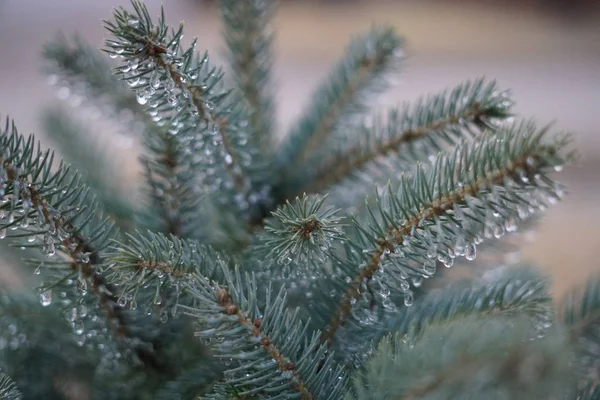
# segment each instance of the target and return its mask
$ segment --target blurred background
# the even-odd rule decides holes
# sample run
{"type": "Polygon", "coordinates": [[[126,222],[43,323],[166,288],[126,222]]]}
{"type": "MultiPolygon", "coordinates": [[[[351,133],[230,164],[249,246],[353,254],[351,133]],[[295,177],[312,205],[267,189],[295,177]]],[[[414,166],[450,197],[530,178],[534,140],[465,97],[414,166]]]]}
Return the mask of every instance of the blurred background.
{"type": "MultiPolygon", "coordinates": [[[[410,57],[387,95],[373,100],[373,107],[392,105],[455,85],[467,79],[484,75],[497,80],[502,88],[510,88],[517,102],[516,112],[543,122],[556,121],[556,126],[574,133],[582,155],[581,164],[562,173],[562,181],[568,184],[570,194],[563,203],[550,209],[539,227],[534,241],[525,244],[524,257],[533,261],[552,276],[555,294],[559,295],[594,271],[600,271],[600,124],[600,0],[492,0],[474,1],[330,0],[282,0],[276,22],[276,74],[280,128],[283,133],[301,111],[311,91],[341,54],[351,34],[366,30],[372,23],[390,23],[407,38],[410,57]]],[[[49,86],[41,72],[41,46],[61,31],[67,34],[77,32],[91,44],[101,48],[104,34],[101,22],[120,0],[0,0],[0,115],[10,114],[17,122],[22,134],[38,132],[41,107],[57,100],[57,88],[49,86]]],[[[199,49],[206,47],[216,59],[222,47],[219,22],[213,1],[191,0],[172,0],[165,3],[168,21],[173,24],[181,20],[186,22],[186,40],[198,35],[199,49]]],[[[124,180],[135,176],[136,158],[126,151],[131,142],[108,143],[119,148],[114,157],[130,157],[131,173],[124,172],[124,180]]],[[[0,279],[18,284],[17,275],[7,267],[0,271],[0,279]]],[[[159,13],[160,1],[145,0],[153,14],[159,13]]]]}

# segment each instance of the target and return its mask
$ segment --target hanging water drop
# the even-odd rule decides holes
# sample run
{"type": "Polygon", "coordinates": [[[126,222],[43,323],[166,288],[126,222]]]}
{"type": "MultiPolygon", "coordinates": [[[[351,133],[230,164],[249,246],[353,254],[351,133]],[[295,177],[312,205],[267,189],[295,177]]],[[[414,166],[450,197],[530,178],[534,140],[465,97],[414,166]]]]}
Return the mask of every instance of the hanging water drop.
{"type": "Polygon", "coordinates": [[[75,320],[77,321],[74,321],[73,326],[74,333],[77,335],[82,335],[84,331],[84,326],[83,321],[79,320],[75,320]]]}
{"type": "Polygon", "coordinates": [[[498,239],[502,237],[504,235],[505,231],[504,226],[501,224],[497,224],[493,229],[493,233],[494,237],[498,239]]]}
{"type": "Polygon", "coordinates": [[[518,227],[516,218],[513,216],[512,216],[505,222],[505,226],[506,232],[514,232],[516,231],[518,227]]]}
{"type": "Polygon", "coordinates": [[[432,275],[435,274],[436,270],[436,264],[435,260],[430,259],[430,260],[425,261],[423,265],[423,269],[424,273],[428,275],[432,275]]]}
{"type": "Polygon", "coordinates": [[[467,243],[465,239],[462,237],[458,237],[455,246],[455,252],[456,256],[463,256],[465,253],[467,243]]]}
{"type": "Polygon", "coordinates": [[[4,239],[7,235],[7,230],[6,228],[2,228],[1,230],[0,228],[0,239],[4,239]]]}
{"type": "Polygon", "coordinates": [[[48,291],[41,292],[40,295],[40,301],[41,305],[45,307],[50,305],[52,301],[52,291],[50,290],[46,290],[48,291]]]}
{"type": "Polygon", "coordinates": [[[422,285],[423,279],[421,276],[414,276],[412,279],[413,286],[418,288],[419,287],[422,285]]]}
{"type": "Polygon", "coordinates": [[[44,236],[42,250],[46,255],[51,256],[55,255],[55,247],[54,242],[52,236],[48,233],[47,232],[44,236]]]}
{"type": "Polygon", "coordinates": [[[437,256],[437,245],[434,243],[433,243],[428,247],[427,252],[427,257],[431,259],[435,259],[437,256]]]}
{"type": "Polygon", "coordinates": [[[136,98],[138,103],[141,105],[145,105],[148,101],[148,97],[146,97],[146,93],[142,91],[138,91],[136,98]]]}
{"type": "Polygon", "coordinates": [[[406,292],[404,296],[404,302],[405,306],[410,306],[413,304],[413,300],[414,301],[412,292],[406,292]]]}
{"type": "Polygon", "coordinates": [[[464,255],[467,260],[471,261],[475,259],[476,257],[476,245],[473,243],[469,243],[466,248],[465,254],[464,255]]]}

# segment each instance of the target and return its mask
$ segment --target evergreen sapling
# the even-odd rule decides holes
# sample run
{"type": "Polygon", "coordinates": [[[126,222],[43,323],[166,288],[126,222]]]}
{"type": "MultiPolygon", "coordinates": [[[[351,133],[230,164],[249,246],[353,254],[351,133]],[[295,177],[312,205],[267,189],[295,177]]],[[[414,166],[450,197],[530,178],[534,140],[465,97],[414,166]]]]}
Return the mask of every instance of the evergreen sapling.
{"type": "Polygon", "coordinates": [[[112,149],[100,149],[82,118],[52,107],[42,114],[46,133],[69,162],[60,160],[31,136],[22,136],[8,117],[0,133],[0,237],[27,251],[22,263],[42,278],[37,298],[6,290],[0,295],[0,398],[139,399],[599,399],[600,279],[594,278],[555,307],[548,291],[546,278],[527,265],[503,269],[489,256],[512,244],[506,238],[534,225],[539,212],[563,198],[565,190],[553,175],[575,159],[569,136],[513,115],[511,94],[483,77],[370,117],[369,99],[387,87],[386,78],[404,63],[403,40],[389,27],[377,27],[351,40],[345,54],[317,90],[300,118],[278,145],[272,70],[274,2],[267,0],[221,0],[219,5],[229,64],[226,71],[211,63],[208,53],[196,51],[196,38],[187,47],[183,42],[183,25],[169,27],[163,8],[156,20],[141,1],[132,0],[130,8],[117,8],[104,25],[109,35],[102,55],[80,39],[60,37],[44,47],[45,73],[84,109],[114,120],[115,127],[140,145],[143,185],[120,191],[112,149]],[[450,268],[467,266],[476,277],[453,282],[450,268]]]}

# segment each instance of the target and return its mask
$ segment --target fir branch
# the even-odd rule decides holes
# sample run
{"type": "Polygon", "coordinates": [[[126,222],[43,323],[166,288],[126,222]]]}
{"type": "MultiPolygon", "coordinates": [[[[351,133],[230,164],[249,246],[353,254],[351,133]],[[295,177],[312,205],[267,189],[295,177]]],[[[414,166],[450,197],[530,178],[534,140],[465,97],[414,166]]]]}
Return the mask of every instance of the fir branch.
{"type": "Polygon", "coordinates": [[[0,230],[4,236],[7,228],[16,228],[21,230],[20,238],[33,237],[34,243],[27,243],[31,247],[40,248],[47,257],[59,257],[56,261],[45,260],[47,273],[57,274],[57,282],[46,285],[40,296],[43,305],[49,305],[52,300],[51,288],[62,284],[73,285],[69,278],[78,275],[79,297],[90,291],[95,297],[98,305],[106,316],[107,324],[119,344],[132,349],[135,356],[149,368],[166,375],[170,373],[156,354],[151,344],[141,343],[129,336],[135,333],[130,328],[130,315],[118,304],[117,291],[102,273],[103,253],[108,244],[108,240],[116,237],[117,233],[110,222],[103,218],[87,188],[80,184],[80,176],[61,163],[54,172],[53,154],[49,151],[42,152],[38,143],[36,151],[34,137],[30,136],[27,140],[18,134],[14,124],[9,124],[8,118],[5,128],[0,135],[0,191],[7,202],[2,205],[3,215],[9,215],[0,221],[0,230]]]}
{"type": "Polygon", "coordinates": [[[207,55],[200,59],[194,50],[196,41],[185,51],[181,48],[183,24],[177,30],[170,33],[162,10],[157,26],[153,24],[146,6],[138,0],[132,0],[133,13],[121,8],[114,11],[114,21],[105,21],[106,29],[112,33],[117,40],[106,40],[109,54],[120,54],[124,59],[124,64],[116,70],[137,93],[137,101],[146,107],[146,111],[162,124],[168,123],[168,132],[179,137],[199,135],[197,142],[206,155],[200,159],[207,171],[215,174],[215,168],[224,167],[229,173],[231,183],[238,193],[245,197],[251,184],[246,171],[248,159],[252,159],[252,152],[245,146],[248,140],[246,132],[230,119],[235,108],[230,93],[219,88],[223,72],[209,65],[207,55]]]}
{"type": "Polygon", "coordinates": [[[272,60],[272,45],[271,22],[275,9],[275,1],[263,0],[244,1],[230,0],[220,0],[220,12],[224,27],[224,37],[227,45],[229,62],[236,85],[240,91],[246,107],[249,111],[248,121],[254,134],[251,138],[257,142],[257,146],[267,152],[271,149],[274,138],[274,121],[275,109],[271,70],[272,60]]]}
{"type": "MultiPolygon", "coordinates": [[[[176,290],[178,295],[174,306],[184,310],[199,321],[201,327],[198,335],[210,342],[216,339],[217,343],[213,349],[228,367],[233,360],[239,360],[240,366],[225,371],[226,381],[239,389],[242,395],[269,393],[269,388],[282,387],[284,393],[300,393],[303,399],[320,398],[319,393],[341,396],[344,383],[340,370],[333,368],[331,356],[325,358],[323,371],[318,374],[315,368],[326,354],[326,349],[318,344],[318,335],[314,335],[305,348],[302,343],[307,328],[300,325],[298,314],[288,314],[285,310],[285,299],[282,292],[271,302],[271,291],[267,290],[266,309],[260,312],[256,296],[258,289],[255,279],[247,277],[242,280],[237,270],[234,278],[230,273],[227,260],[209,248],[173,238],[169,239],[161,235],[148,233],[144,235],[129,236],[129,245],[116,244],[110,258],[117,272],[126,270],[135,271],[135,279],[127,280],[119,279],[135,293],[138,289],[129,285],[129,281],[139,285],[150,285],[156,280],[156,287],[173,283],[180,285],[176,290]],[[184,292],[192,301],[180,302],[179,294],[184,292]],[[223,284],[211,283],[214,277],[223,284]],[[270,376],[269,380],[256,379],[263,376],[270,376]],[[282,378],[289,382],[284,385],[282,378]]],[[[162,296],[158,304],[163,306],[169,301],[162,296]]]]}
{"type": "MultiPolygon", "coordinates": [[[[482,77],[472,82],[468,81],[456,87],[449,93],[445,91],[439,94],[418,100],[412,108],[407,104],[400,108],[390,110],[385,121],[380,116],[376,116],[371,124],[365,123],[349,129],[355,132],[349,139],[339,139],[341,145],[334,151],[320,152],[307,164],[315,178],[306,180],[307,187],[300,189],[311,193],[320,192],[347,179],[357,179],[370,166],[376,163],[378,170],[387,163],[391,163],[393,168],[382,168],[391,175],[404,170],[417,161],[422,161],[442,150],[458,144],[467,136],[472,137],[482,133],[485,128],[497,128],[498,122],[509,117],[512,104],[507,92],[502,92],[498,90],[494,81],[488,83],[482,77]]],[[[368,185],[372,185],[371,178],[368,185]]]]}
{"type": "Polygon", "coordinates": [[[217,357],[221,358],[229,368],[225,372],[226,383],[239,393],[240,398],[268,398],[339,399],[345,391],[346,380],[342,370],[333,364],[333,359],[319,342],[318,333],[306,338],[307,326],[300,323],[298,312],[290,313],[285,308],[285,296],[281,290],[273,299],[271,289],[267,289],[264,310],[259,306],[257,298],[258,287],[255,279],[246,274],[243,279],[237,268],[234,275],[225,269],[225,285],[214,284],[201,276],[187,286],[198,303],[193,307],[187,308],[188,312],[199,320],[198,336],[217,343],[213,347],[217,357]]]}
{"type": "Polygon", "coordinates": [[[134,308],[139,307],[139,303],[145,305],[147,310],[157,305],[165,314],[169,309],[176,315],[176,309],[183,296],[183,282],[195,273],[213,279],[218,279],[222,277],[221,270],[228,267],[232,261],[209,246],[199,244],[192,240],[182,240],[174,236],[167,237],[163,235],[150,232],[138,233],[134,235],[127,234],[127,243],[114,242],[107,257],[111,265],[110,276],[111,280],[119,283],[122,289],[120,295],[124,302],[134,308]],[[146,291],[140,290],[143,286],[146,291]],[[143,297],[146,292],[149,296],[143,297]]]}
{"type": "Polygon", "coordinates": [[[0,400],[21,400],[22,396],[19,390],[16,385],[9,376],[0,371],[0,400]]]}
{"type": "Polygon", "coordinates": [[[430,328],[416,341],[408,340],[400,333],[383,340],[364,372],[359,373],[354,382],[354,393],[347,396],[346,400],[377,400],[390,399],[413,400],[429,398],[442,399],[462,398],[499,400],[512,399],[526,400],[535,398],[556,400],[568,398],[571,379],[569,360],[571,356],[563,334],[559,331],[550,331],[544,339],[530,341],[530,323],[526,318],[471,319],[430,328]]]}
{"type": "Polygon", "coordinates": [[[365,292],[360,290],[361,285],[370,286],[374,280],[396,290],[399,286],[405,294],[405,305],[412,305],[412,292],[408,289],[408,275],[425,276],[433,275],[431,265],[436,258],[448,267],[452,266],[454,256],[464,256],[468,259],[474,258],[476,245],[486,238],[500,237],[507,231],[513,231],[522,218],[546,206],[546,202],[556,202],[562,195],[562,189],[548,177],[550,173],[572,159],[571,155],[562,155],[569,138],[560,137],[548,142],[544,140],[548,128],[537,130],[533,124],[520,123],[505,129],[494,135],[487,135],[460,146],[451,154],[440,154],[428,173],[419,165],[414,176],[402,176],[397,194],[393,193],[389,185],[383,198],[376,200],[377,211],[370,208],[371,221],[367,227],[355,224],[366,247],[361,255],[363,261],[357,270],[355,265],[343,265],[351,280],[322,338],[329,343],[352,308],[352,304],[365,292]],[[385,262],[385,272],[381,272],[381,266],[385,262]]]}
{"type": "Polygon", "coordinates": [[[395,69],[403,58],[402,39],[389,27],[374,28],[362,36],[355,38],[348,47],[345,54],[330,74],[327,80],[317,90],[313,96],[311,104],[302,117],[294,126],[287,136],[279,151],[280,164],[286,167],[286,172],[291,173],[298,165],[306,160],[316,148],[320,148],[335,131],[352,117],[361,113],[366,109],[366,100],[369,93],[382,91],[383,76],[391,70],[395,69]]]}
{"type": "MultiPolygon", "coordinates": [[[[47,136],[59,146],[61,154],[77,166],[98,200],[104,212],[122,229],[128,230],[132,229],[134,210],[130,201],[119,193],[123,188],[116,187],[115,183],[109,180],[118,175],[117,170],[120,166],[103,149],[99,149],[98,143],[94,143],[91,133],[87,128],[73,119],[63,111],[57,108],[47,108],[42,115],[41,123],[47,136]]],[[[128,198],[133,197],[130,192],[128,198]]]]}
{"type": "Polygon", "coordinates": [[[116,119],[126,120],[119,117],[124,111],[128,111],[133,117],[132,122],[138,121],[149,122],[149,118],[146,118],[136,100],[136,96],[120,81],[111,72],[111,67],[95,48],[90,47],[82,38],[75,36],[71,39],[61,35],[54,40],[45,44],[41,53],[47,62],[43,69],[48,76],[48,82],[61,87],[61,97],[68,97],[77,104],[84,100],[96,102],[101,106],[103,113],[107,113],[116,119]]]}
{"type": "Polygon", "coordinates": [[[600,278],[597,276],[587,280],[584,286],[568,294],[561,303],[558,312],[558,319],[568,327],[571,341],[575,346],[577,358],[575,363],[578,373],[578,399],[587,400],[597,399],[600,392],[600,370],[597,361],[600,356],[599,346],[600,340],[600,278]]]}
{"type": "Polygon", "coordinates": [[[293,203],[288,202],[273,212],[273,217],[266,220],[264,232],[259,233],[258,244],[258,252],[262,252],[261,260],[277,259],[280,265],[289,265],[293,258],[298,263],[310,263],[324,259],[335,241],[343,240],[344,236],[341,222],[342,218],[338,215],[339,211],[327,206],[322,210],[326,196],[322,197],[304,195],[301,199],[297,197],[293,203]]]}
{"type": "Polygon", "coordinates": [[[444,289],[436,289],[424,294],[413,306],[399,312],[388,303],[385,308],[390,309],[388,315],[377,316],[376,310],[371,310],[371,319],[351,320],[344,326],[343,336],[339,332],[336,338],[336,356],[345,358],[345,364],[351,364],[356,370],[366,361],[365,357],[373,353],[373,346],[390,333],[402,335],[413,340],[420,337],[433,325],[441,325],[471,318],[474,316],[486,318],[524,316],[530,318],[533,328],[542,333],[550,326],[552,320],[551,299],[548,293],[548,285],[545,279],[529,268],[514,268],[493,279],[472,280],[455,283],[444,289]]]}
{"type": "Polygon", "coordinates": [[[548,292],[548,284],[544,279],[532,270],[521,268],[514,268],[493,281],[466,282],[453,285],[446,289],[435,291],[427,295],[419,302],[388,322],[388,332],[407,334],[411,337],[417,337],[423,334],[429,325],[446,323],[450,321],[456,321],[476,315],[481,317],[510,316],[526,316],[536,323],[540,329],[548,328],[551,320],[551,298],[548,292]]]}

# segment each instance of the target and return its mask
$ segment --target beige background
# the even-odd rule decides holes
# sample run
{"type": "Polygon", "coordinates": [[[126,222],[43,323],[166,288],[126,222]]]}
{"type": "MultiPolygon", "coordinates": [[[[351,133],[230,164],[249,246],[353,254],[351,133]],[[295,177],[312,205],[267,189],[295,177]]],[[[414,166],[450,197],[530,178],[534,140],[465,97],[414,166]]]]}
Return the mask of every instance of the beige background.
{"type": "MultiPolygon", "coordinates": [[[[565,20],[533,10],[485,5],[475,2],[463,6],[458,2],[374,1],[354,2],[338,1],[333,5],[299,1],[281,5],[277,20],[277,61],[278,106],[282,132],[300,112],[312,89],[340,55],[351,34],[366,29],[373,23],[391,22],[408,40],[411,57],[389,93],[373,102],[374,105],[391,104],[457,84],[463,80],[483,75],[496,78],[502,87],[511,88],[518,103],[516,111],[543,121],[557,120],[557,127],[575,132],[583,157],[581,166],[567,170],[561,176],[570,188],[570,195],[564,203],[549,210],[534,243],[526,245],[525,254],[553,276],[557,293],[582,280],[592,271],[600,271],[600,227],[598,194],[600,190],[600,34],[600,17],[588,14],[586,20],[565,20]]],[[[39,74],[41,45],[60,29],[66,33],[78,31],[93,44],[100,46],[103,35],[100,18],[107,18],[117,0],[0,0],[0,115],[9,114],[17,120],[22,133],[37,132],[40,107],[55,100],[54,89],[45,85],[45,78],[39,74]]],[[[213,8],[191,1],[165,1],[168,18],[173,23],[185,19],[188,39],[197,34],[200,44],[217,53],[220,48],[218,20],[213,8]]],[[[159,2],[147,1],[154,15],[158,12],[159,2]]]]}

